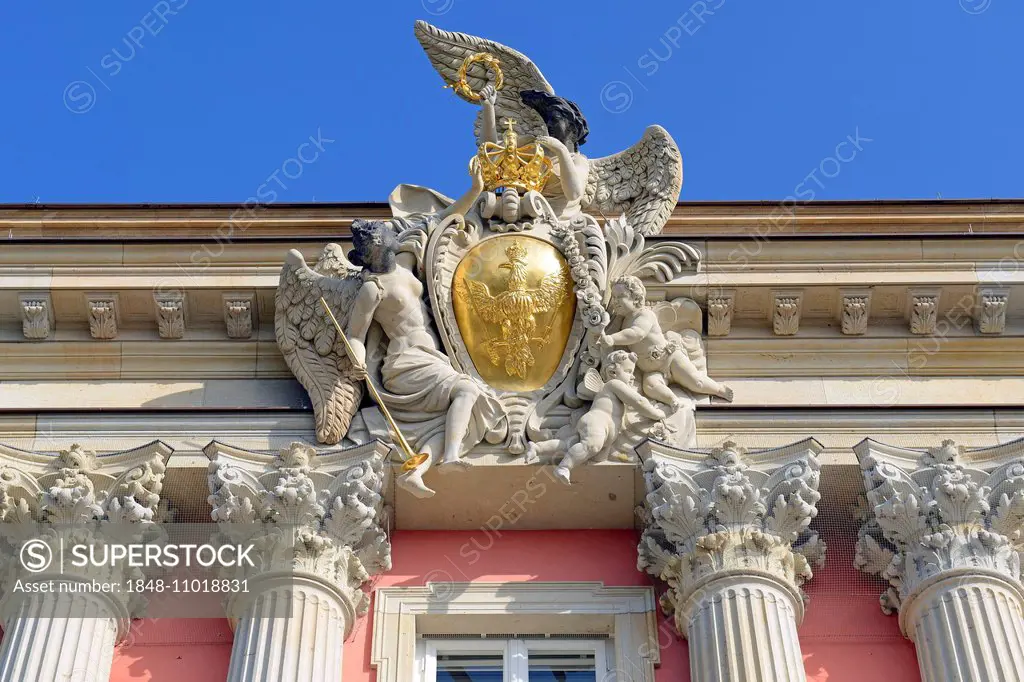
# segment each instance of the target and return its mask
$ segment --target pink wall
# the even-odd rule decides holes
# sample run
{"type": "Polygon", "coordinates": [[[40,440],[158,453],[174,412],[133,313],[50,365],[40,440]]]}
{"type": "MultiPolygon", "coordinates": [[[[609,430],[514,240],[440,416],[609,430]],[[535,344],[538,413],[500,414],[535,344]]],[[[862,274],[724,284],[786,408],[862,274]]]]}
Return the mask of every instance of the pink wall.
{"type": "MultiPolygon", "coordinates": [[[[393,571],[375,580],[375,587],[422,585],[429,581],[599,581],[611,586],[650,585],[646,576],[635,570],[637,535],[631,530],[481,532],[395,532],[393,539],[393,571]]],[[[880,582],[863,577],[852,568],[853,542],[844,535],[829,539],[828,564],[806,588],[812,600],[800,634],[809,682],[858,682],[883,678],[890,682],[919,682],[913,645],[900,634],[896,618],[884,616],[878,606],[880,582]]],[[[224,682],[230,653],[230,632],[225,621],[142,621],[133,645],[119,649],[111,682],[152,681],[224,682]]],[[[370,618],[361,618],[345,647],[344,682],[371,682],[375,679],[370,666],[370,618]]],[[[656,676],[659,682],[689,682],[686,643],[673,636],[670,624],[662,619],[658,621],[662,663],[656,676]]]]}

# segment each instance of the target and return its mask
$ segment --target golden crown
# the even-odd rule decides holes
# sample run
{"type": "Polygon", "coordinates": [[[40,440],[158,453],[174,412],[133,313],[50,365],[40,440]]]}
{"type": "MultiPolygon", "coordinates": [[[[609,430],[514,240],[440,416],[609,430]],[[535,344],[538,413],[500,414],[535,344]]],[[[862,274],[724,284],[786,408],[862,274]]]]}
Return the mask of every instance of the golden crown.
{"type": "Polygon", "coordinates": [[[518,260],[521,261],[525,260],[528,254],[527,250],[521,245],[518,240],[514,240],[510,247],[505,249],[505,253],[508,258],[509,262],[518,260]]]}
{"type": "Polygon", "coordinates": [[[492,191],[502,188],[513,188],[520,192],[524,192],[532,190],[541,191],[552,171],[552,161],[546,157],[542,146],[535,142],[519,146],[517,134],[514,129],[515,121],[507,118],[502,144],[486,142],[480,146],[477,155],[486,189],[492,191]]]}

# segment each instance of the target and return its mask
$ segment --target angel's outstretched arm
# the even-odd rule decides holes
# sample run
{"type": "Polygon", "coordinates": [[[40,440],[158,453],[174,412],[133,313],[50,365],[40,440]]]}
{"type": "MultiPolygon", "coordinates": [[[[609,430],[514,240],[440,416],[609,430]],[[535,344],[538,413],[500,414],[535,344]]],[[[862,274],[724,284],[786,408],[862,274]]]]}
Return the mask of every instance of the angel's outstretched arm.
{"type": "Polygon", "coordinates": [[[496,144],[499,142],[498,135],[496,117],[494,105],[496,97],[496,91],[493,84],[489,84],[482,89],[480,93],[482,97],[481,105],[482,109],[481,124],[481,136],[480,143],[491,142],[496,144]]]}
{"type": "Polygon", "coordinates": [[[375,312],[383,296],[383,292],[380,285],[376,282],[371,280],[363,284],[355,300],[349,321],[346,333],[355,356],[352,360],[354,364],[366,367],[366,336],[372,323],[375,312]]]}
{"type": "Polygon", "coordinates": [[[627,405],[632,407],[641,414],[649,418],[659,420],[664,419],[667,415],[665,411],[655,406],[635,389],[621,381],[613,380],[606,385],[606,388],[614,392],[617,398],[627,405]]]}
{"type": "Polygon", "coordinates": [[[632,326],[625,328],[606,337],[606,343],[613,346],[632,345],[646,338],[653,328],[655,320],[652,315],[645,314],[641,314],[634,322],[632,326]]]}
{"type": "Polygon", "coordinates": [[[473,178],[473,181],[470,189],[450,206],[440,213],[439,217],[442,221],[449,216],[457,213],[458,214],[464,215],[472,208],[473,204],[484,190],[484,182],[479,163],[475,157],[471,163],[470,172],[473,178]]]}

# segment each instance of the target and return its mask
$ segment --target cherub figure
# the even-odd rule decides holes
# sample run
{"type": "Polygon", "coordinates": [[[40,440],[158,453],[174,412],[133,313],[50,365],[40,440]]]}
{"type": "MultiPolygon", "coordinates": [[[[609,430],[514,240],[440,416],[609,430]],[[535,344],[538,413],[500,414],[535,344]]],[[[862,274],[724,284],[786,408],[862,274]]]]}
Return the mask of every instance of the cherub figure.
{"type": "MultiPolygon", "coordinates": [[[[583,382],[595,395],[591,408],[576,422],[576,434],[570,440],[571,445],[554,472],[555,476],[566,484],[570,484],[570,472],[573,467],[607,453],[621,432],[627,406],[646,418],[662,420],[668,416],[668,412],[647,400],[634,386],[633,374],[637,358],[636,354],[620,350],[611,352],[606,359],[601,375],[594,369],[588,370],[583,382]]],[[[534,457],[539,453],[556,451],[565,444],[563,440],[555,439],[531,444],[527,457],[534,457]]]]}
{"type": "Polygon", "coordinates": [[[684,347],[682,338],[675,332],[664,332],[654,311],[646,306],[646,288],[637,277],[627,275],[616,280],[612,288],[610,306],[613,315],[624,316],[622,330],[611,334],[602,334],[600,341],[605,349],[623,345],[637,355],[637,367],[642,371],[642,391],[648,398],[678,407],[681,401],[671,389],[670,383],[674,383],[691,392],[716,396],[731,402],[733,395],[733,389],[712,379],[696,367],[684,347]]]}

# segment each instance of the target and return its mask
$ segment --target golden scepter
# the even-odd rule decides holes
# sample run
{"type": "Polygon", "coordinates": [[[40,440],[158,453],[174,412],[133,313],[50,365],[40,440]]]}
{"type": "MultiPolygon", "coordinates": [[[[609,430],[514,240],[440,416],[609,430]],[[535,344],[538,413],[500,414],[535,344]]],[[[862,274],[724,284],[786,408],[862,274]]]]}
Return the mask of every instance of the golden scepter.
{"type": "MultiPolygon", "coordinates": [[[[385,404],[379,392],[368,374],[367,369],[364,364],[361,368],[366,375],[365,380],[371,395],[378,405],[397,441],[399,448],[404,454],[402,472],[413,471],[430,457],[427,453],[415,453],[405,438],[385,404]]],[[[353,365],[359,367],[353,347],[324,298],[320,296],[320,302],[344,344],[346,353],[353,365]]]]}

